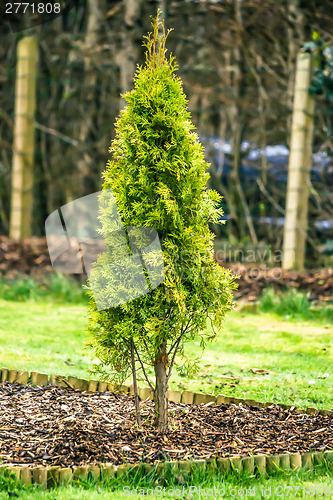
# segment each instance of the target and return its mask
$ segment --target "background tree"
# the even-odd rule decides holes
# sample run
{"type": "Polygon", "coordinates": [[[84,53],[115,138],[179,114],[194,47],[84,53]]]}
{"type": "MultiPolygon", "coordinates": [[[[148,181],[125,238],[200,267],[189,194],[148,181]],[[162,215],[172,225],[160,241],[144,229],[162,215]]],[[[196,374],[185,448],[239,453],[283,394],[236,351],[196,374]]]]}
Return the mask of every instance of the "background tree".
{"type": "MultiPolygon", "coordinates": [[[[79,0],[78,5],[61,16],[34,29],[38,31],[40,61],[37,90],[36,141],[34,172],[35,183],[34,194],[33,235],[42,235],[45,218],[54,210],[68,201],[101,189],[101,176],[107,157],[105,146],[110,139],[110,128],[121,108],[120,92],[129,91],[136,63],[144,63],[140,45],[143,34],[149,30],[149,15],[155,13],[159,4],[167,13],[166,25],[175,26],[175,32],[168,44],[180,65],[179,71],[189,103],[192,119],[205,146],[206,159],[211,163],[211,186],[224,196],[224,208],[230,222],[226,227],[229,240],[237,242],[257,239],[272,244],[272,250],[281,249],[282,229],[272,224],[258,224],[259,217],[277,219],[284,216],[288,159],[285,155],[272,164],[263,153],[255,161],[247,158],[247,151],[241,148],[242,139],[252,147],[264,151],[266,146],[276,144],[289,145],[292,99],[296,54],[313,32],[317,32],[325,44],[332,44],[333,6],[331,0],[291,0],[243,0],[235,2],[220,0],[210,2],[199,0],[165,2],[161,0],[138,1],[100,0],[79,0]],[[210,136],[235,147],[229,153],[217,152],[206,139],[210,136]]],[[[8,234],[9,227],[13,133],[16,46],[24,32],[13,33],[2,15],[0,53],[0,231],[8,234]]],[[[322,236],[314,227],[315,222],[331,219],[333,199],[332,180],[332,161],[328,157],[312,174],[309,204],[310,236],[318,241],[322,236]]],[[[316,103],[314,152],[329,148],[327,106],[323,100],[316,103]]],[[[224,236],[219,226],[213,226],[218,236],[224,236]]],[[[112,127],[111,139],[115,132],[112,127]]]]}
{"type": "Polygon", "coordinates": [[[14,148],[12,175],[11,213],[10,228],[10,237],[17,239],[27,237],[31,237],[34,175],[33,175],[35,134],[34,123],[34,119],[36,103],[36,88],[38,53],[38,42],[37,38],[31,36],[22,39],[18,47],[18,58],[16,84],[14,148]]]}
{"type": "MultiPolygon", "coordinates": [[[[96,309],[96,292],[91,289],[90,330],[92,337],[90,345],[94,347],[101,364],[95,370],[119,381],[127,377],[133,365],[133,352],[150,386],[149,367],[153,368],[155,377],[154,396],[157,430],[165,432],[168,426],[167,403],[167,387],[177,355],[183,357],[183,368],[195,372],[196,362],[186,357],[184,344],[199,335],[204,349],[206,339],[213,340],[227,311],[232,308],[232,290],[235,286],[233,276],[214,261],[213,236],[207,223],[218,223],[222,214],[219,194],[206,188],[208,175],[202,147],[192,125],[180,79],[175,76],[176,64],[174,58],[166,56],[164,24],[159,23],[158,18],[153,21],[153,32],[146,37],[146,64],[139,68],[135,76],[135,88],[124,96],[127,104],[116,123],[116,136],[112,144],[113,157],[105,172],[103,190],[112,189],[123,224],[127,232],[139,227],[153,227],[158,233],[162,247],[165,270],[164,280],[159,286],[140,298],[100,311],[96,309]],[[212,332],[206,333],[207,318],[211,321],[212,332]]],[[[125,269],[122,258],[130,248],[124,244],[119,244],[119,236],[111,236],[117,228],[111,209],[107,204],[101,211],[102,232],[109,250],[99,258],[92,272],[90,282],[98,285],[99,300],[112,296],[116,287],[126,286],[125,269]],[[108,264],[116,258],[119,265],[116,274],[109,272],[108,264]]],[[[154,266],[154,255],[148,255],[149,263],[154,266]]],[[[136,270],[130,267],[128,274],[135,275],[136,270]]]]}

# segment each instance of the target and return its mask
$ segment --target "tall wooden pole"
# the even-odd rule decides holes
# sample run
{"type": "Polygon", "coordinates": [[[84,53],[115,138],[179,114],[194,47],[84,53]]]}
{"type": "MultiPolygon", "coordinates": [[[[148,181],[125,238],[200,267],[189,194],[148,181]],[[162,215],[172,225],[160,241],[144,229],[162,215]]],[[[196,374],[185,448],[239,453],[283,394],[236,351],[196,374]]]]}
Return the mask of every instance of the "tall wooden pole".
{"type": "Polygon", "coordinates": [[[34,119],[36,104],[36,80],[38,56],[38,44],[37,39],[33,36],[23,38],[18,44],[17,53],[17,65],[15,99],[14,147],[13,157],[12,174],[11,210],[10,219],[10,237],[17,239],[31,236],[33,197],[34,140],[34,119]]]}
{"type": "Polygon", "coordinates": [[[296,74],[292,122],[291,139],[289,159],[287,192],[282,265],[284,269],[295,269],[300,270],[304,269],[305,249],[308,220],[308,199],[312,158],[313,123],[314,101],[308,90],[310,85],[312,70],[312,54],[300,51],[297,58],[296,74]]]}

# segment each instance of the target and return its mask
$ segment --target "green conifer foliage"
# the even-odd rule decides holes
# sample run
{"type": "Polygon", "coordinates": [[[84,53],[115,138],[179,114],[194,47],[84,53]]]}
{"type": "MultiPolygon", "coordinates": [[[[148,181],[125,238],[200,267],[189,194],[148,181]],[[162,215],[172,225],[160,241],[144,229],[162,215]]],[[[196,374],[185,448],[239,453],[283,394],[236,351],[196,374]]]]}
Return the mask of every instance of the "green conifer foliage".
{"type": "MultiPolygon", "coordinates": [[[[138,67],[135,77],[135,88],[124,96],[127,104],[116,121],[116,137],[111,147],[112,157],[104,173],[104,189],[112,189],[124,228],[151,227],[157,231],[162,246],[165,277],[160,285],[146,294],[131,301],[102,311],[97,310],[91,288],[89,320],[90,341],[100,362],[92,370],[120,384],[132,372],[135,378],[137,370],[153,388],[156,414],[155,423],[159,431],[166,432],[168,423],[166,390],[173,366],[193,374],[197,369],[197,361],[186,357],[186,342],[199,336],[204,349],[207,340],[213,340],[217,329],[221,327],[226,312],[232,308],[232,291],[235,287],[233,275],[214,262],[213,235],[207,223],[218,223],[223,212],[219,209],[220,195],[206,187],[208,175],[202,147],[194,130],[181,82],[175,73],[177,67],[173,56],[166,56],[164,24],[159,22],[158,15],[153,21],[153,32],[146,37],[146,61],[144,67],[138,67]],[[212,328],[207,334],[207,318],[212,328]]],[[[102,234],[107,239],[115,225],[106,209],[101,216],[102,234]]],[[[105,275],[104,293],[108,293],[108,276],[105,275]]],[[[108,255],[99,258],[108,260],[108,255]]]]}

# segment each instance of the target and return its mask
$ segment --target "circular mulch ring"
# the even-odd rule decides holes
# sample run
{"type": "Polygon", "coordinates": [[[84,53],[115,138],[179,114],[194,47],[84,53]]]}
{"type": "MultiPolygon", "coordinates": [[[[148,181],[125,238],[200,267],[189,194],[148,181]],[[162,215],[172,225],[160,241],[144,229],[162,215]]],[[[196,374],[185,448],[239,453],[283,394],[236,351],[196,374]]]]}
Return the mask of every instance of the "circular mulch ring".
{"type": "Polygon", "coordinates": [[[18,465],[54,465],[71,467],[76,465],[97,464],[101,462],[109,462],[118,465],[124,463],[152,462],[163,459],[176,460],[207,458],[214,456],[224,457],[287,453],[321,451],[333,448],[333,416],[299,414],[293,409],[285,410],[275,405],[265,408],[229,405],[190,405],[169,403],[170,431],[164,436],[157,433],[152,426],[154,410],[152,401],[141,402],[143,423],[142,431],[134,426],[134,399],[130,396],[107,392],[103,393],[74,391],[52,385],[32,387],[5,382],[0,388],[0,458],[4,463],[18,465]]]}

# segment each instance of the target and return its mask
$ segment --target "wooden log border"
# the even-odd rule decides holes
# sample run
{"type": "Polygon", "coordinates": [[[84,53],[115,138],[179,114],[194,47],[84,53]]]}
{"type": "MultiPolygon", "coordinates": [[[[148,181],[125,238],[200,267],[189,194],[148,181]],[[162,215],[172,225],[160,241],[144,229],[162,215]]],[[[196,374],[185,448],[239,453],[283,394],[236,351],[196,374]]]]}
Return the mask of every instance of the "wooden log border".
{"type": "Polygon", "coordinates": [[[96,481],[111,480],[122,477],[128,473],[141,471],[146,474],[153,473],[156,477],[164,474],[166,470],[188,476],[195,471],[208,472],[218,472],[224,474],[235,472],[251,475],[257,473],[261,476],[278,471],[307,470],[320,464],[327,462],[333,463],[333,451],[324,452],[309,452],[302,454],[298,453],[275,455],[260,455],[244,457],[214,458],[185,461],[167,461],[154,464],[144,463],[115,465],[111,463],[101,463],[97,465],[76,466],[72,467],[46,466],[19,466],[11,464],[0,464],[0,475],[6,471],[14,476],[15,480],[27,485],[34,484],[40,485],[41,489],[50,489],[59,486],[65,486],[73,482],[86,481],[90,479],[96,481]]]}
{"type": "MultiPolygon", "coordinates": [[[[68,484],[74,481],[86,480],[90,478],[94,480],[108,480],[126,475],[130,471],[143,470],[146,474],[154,471],[156,475],[163,474],[166,468],[171,468],[172,471],[190,475],[194,470],[206,471],[218,471],[227,474],[233,471],[244,472],[251,475],[257,472],[261,475],[269,474],[275,471],[286,471],[302,469],[307,470],[325,462],[333,462],[333,450],[321,452],[289,453],[277,455],[257,455],[245,457],[212,457],[206,460],[174,461],[159,462],[155,464],[148,463],[124,464],[117,466],[111,463],[102,463],[98,465],[92,465],[68,467],[50,466],[17,466],[13,464],[0,464],[0,474],[5,470],[15,475],[16,480],[26,484],[38,484],[43,489],[47,489],[68,484]]],[[[35,385],[47,385],[48,383],[81,391],[98,392],[115,391],[112,385],[102,381],[81,379],[73,376],[64,376],[56,374],[50,375],[33,371],[31,372],[4,368],[0,368],[0,384],[5,382],[35,385]]],[[[184,392],[168,390],[168,400],[176,403],[189,404],[218,405],[223,404],[246,405],[254,407],[268,407],[276,403],[268,402],[260,402],[250,399],[242,399],[221,395],[215,396],[211,394],[196,393],[186,390],[184,392]]],[[[276,404],[283,409],[295,408],[297,412],[312,415],[333,416],[333,411],[327,410],[321,410],[311,407],[304,409],[292,405],[276,404]]],[[[152,399],[153,394],[151,388],[139,388],[139,396],[141,400],[152,399]]],[[[133,394],[133,387],[122,385],[117,392],[129,395],[133,394]]]]}

